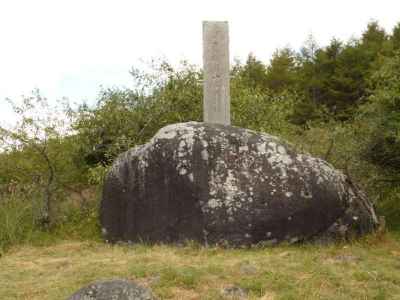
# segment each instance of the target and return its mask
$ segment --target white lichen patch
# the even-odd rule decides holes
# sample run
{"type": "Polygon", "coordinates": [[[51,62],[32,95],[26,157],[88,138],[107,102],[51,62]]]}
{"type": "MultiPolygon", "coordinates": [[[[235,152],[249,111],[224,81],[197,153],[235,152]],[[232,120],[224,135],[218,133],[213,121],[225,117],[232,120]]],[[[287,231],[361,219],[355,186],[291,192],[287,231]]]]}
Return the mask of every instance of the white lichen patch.
{"type": "Polygon", "coordinates": [[[277,148],[277,152],[282,155],[283,155],[287,154],[286,150],[283,146],[279,145],[277,148]]]}
{"type": "Polygon", "coordinates": [[[182,168],[179,168],[179,173],[180,175],[184,175],[188,173],[187,169],[183,168],[185,167],[180,167],[182,168]]]}
{"type": "Polygon", "coordinates": [[[239,149],[239,153],[245,152],[249,151],[249,147],[246,145],[242,146],[240,146],[239,149]]]}
{"type": "Polygon", "coordinates": [[[179,143],[177,153],[178,151],[178,157],[184,157],[186,154],[186,141],[182,139],[179,143]]]}
{"type": "Polygon", "coordinates": [[[212,198],[208,200],[207,205],[209,208],[213,209],[217,208],[222,207],[222,201],[219,200],[214,198],[212,198]]]}
{"type": "Polygon", "coordinates": [[[235,176],[234,177],[234,172],[233,170],[229,170],[228,169],[227,174],[224,184],[223,182],[223,187],[225,194],[227,200],[229,201],[233,200],[236,194],[239,190],[239,188],[237,184],[237,180],[235,176]]]}
{"type": "Polygon", "coordinates": [[[265,155],[267,153],[266,148],[266,142],[261,142],[263,143],[260,143],[256,145],[258,154],[261,155],[265,155]]]}
{"type": "Polygon", "coordinates": [[[210,171],[209,190],[209,195],[212,196],[218,195],[218,198],[211,198],[213,202],[208,201],[208,205],[203,209],[207,212],[214,209],[223,207],[227,213],[231,215],[238,209],[242,208],[242,202],[245,198],[246,192],[240,189],[240,181],[236,176],[234,169],[229,169],[225,161],[219,159],[216,163],[215,169],[210,171]],[[216,200],[218,204],[215,203],[216,200]]]}
{"type": "Polygon", "coordinates": [[[166,131],[160,132],[159,136],[157,137],[160,139],[172,139],[177,135],[176,131],[172,130],[170,131],[166,131]]]}
{"type": "Polygon", "coordinates": [[[203,149],[201,152],[201,156],[203,160],[208,161],[209,157],[209,155],[207,149],[203,149]]]}
{"type": "Polygon", "coordinates": [[[177,129],[179,129],[180,128],[182,124],[172,124],[162,128],[156,133],[155,138],[160,139],[172,139],[176,137],[177,133],[177,129]]]}
{"type": "Polygon", "coordinates": [[[192,182],[194,182],[194,177],[193,173],[190,173],[188,176],[189,180],[192,182]]]}

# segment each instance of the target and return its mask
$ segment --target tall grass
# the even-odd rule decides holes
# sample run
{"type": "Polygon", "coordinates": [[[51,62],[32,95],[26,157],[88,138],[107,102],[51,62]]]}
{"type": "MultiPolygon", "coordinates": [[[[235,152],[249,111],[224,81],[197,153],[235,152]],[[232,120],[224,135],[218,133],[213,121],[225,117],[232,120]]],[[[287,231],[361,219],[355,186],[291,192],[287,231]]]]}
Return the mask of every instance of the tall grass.
{"type": "Polygon", "coordinates": [[[0,198],[0,251],[1,251],[14,244],[20,243],[31,239],[35,231],[37,231],[37,223],[36,225],[37,215],[35,205],[35,201],[28,201],[17,194],[13,193],[0,198]]]}
{"type": "Polygon", "coordinates": [[[31,191],[29,192],[19,192],[0,195],[0,253],[5,251],[9,247],[14,245],[27,243],[37,245],[46,245],[48,242],[60,239],[72,238],[78,240],[98,240],[100,236],[98,221],[97,195],[93,195],[93,197],[84,209],[67,197],[57,199],[55,210],[54,223],[49,228],[40,223],[41,218],[42,198],[39,191],[31,191]]]}

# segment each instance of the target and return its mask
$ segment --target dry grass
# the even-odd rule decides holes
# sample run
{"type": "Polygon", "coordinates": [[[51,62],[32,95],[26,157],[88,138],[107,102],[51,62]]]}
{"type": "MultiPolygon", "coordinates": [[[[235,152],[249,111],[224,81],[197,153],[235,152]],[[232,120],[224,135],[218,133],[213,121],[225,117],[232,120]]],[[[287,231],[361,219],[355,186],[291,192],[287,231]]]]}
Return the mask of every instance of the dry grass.
{"type": "Polygon", "coordinates": [[[243,249],[229,250],[217,248],[203,248],[192,245],[177,247],[160,245],[154,246],[137,245],[131,246],[112,246],[101,243],[65,241],[43,247],[25,246],[15,247],[0,258],[0,299],[65,299],[76,290],[92,281],[113,278],[125,278],[132,279],[152,288],[156,295],[162,299],[222,299],[221,289],[233,284],[249,291],[249,299],[400,299],[400,240],[392,235],[381,237],[370,237],[366,240],[346,245],[314,246],[287,246],[259,249],[243,249]]]}

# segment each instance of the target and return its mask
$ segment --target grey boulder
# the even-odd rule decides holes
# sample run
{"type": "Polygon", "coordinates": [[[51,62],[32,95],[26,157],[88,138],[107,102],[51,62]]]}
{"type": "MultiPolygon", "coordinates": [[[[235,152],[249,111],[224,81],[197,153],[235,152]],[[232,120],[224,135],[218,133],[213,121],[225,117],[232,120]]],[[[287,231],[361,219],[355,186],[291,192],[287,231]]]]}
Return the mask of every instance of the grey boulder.
{"type": "Polygon", "coordinates": [[[191,122],[170,125],[163,128],[146,144],[131,149],[118,157],[105,179],[100,214],[103,236],[110,242],[122,241],[135,242],[180,242],[186,240],[194,240],[206,244],[213,244],[239,246],[261,243],[272,245],[283,241],[291,243],[317,239],[346,238],[361,235],[372,231],[379,225],[373,206],[362,191],[343,174],[324,161],[306,154],[297,153],[292,146],[273,136],[237,127],[204,123],[191,122]]]}
{"type": "Polygon", "coordinates": [[[66,300],[131,300],[155,300],[155,299],[150,290],[146,288],[142,287],[138,285],[133,282],[126,280],[117,279],[115,280],[103,281],[95,282],[81,289],[75,293],[70,297],[66,300]]]}

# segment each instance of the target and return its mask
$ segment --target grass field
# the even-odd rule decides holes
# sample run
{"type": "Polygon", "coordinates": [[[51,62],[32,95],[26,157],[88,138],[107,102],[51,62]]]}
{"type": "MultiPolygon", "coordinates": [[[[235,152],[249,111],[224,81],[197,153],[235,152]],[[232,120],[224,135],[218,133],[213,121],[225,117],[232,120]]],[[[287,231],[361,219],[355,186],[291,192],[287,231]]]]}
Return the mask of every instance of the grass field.
{"type": "Polygon", "coordinates": [[[391,233],[381,236],[372,236],[353,243],[324,246],[307,245],[278,247],[257,249],[238,249],[204,248],[191,243],[184,246],[108,245],[100,242],[86,241],[58,241],[45,246],[21,246],[12,248],[0,257],[0,299],[65,299],[79,288],[93,281],[114,278],[128,278],[150,287],[160,299],[225,299],[221,292],[225,288],[233,285],[242,288],[248,292],[248,299],[400,299],[400,238],[391,233]]]}

